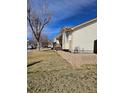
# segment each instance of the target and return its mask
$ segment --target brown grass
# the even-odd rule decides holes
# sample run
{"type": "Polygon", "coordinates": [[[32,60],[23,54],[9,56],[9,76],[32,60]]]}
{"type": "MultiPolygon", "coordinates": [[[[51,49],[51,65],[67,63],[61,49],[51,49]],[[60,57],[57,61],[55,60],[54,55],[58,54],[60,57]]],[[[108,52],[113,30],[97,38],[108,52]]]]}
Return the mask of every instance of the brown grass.
{"type": "Polygon", "coordinates": [[[65,60],[60,56],[58,55],[56,51],[48,50],[40,51],[40,52],[33,50],[35,51],[28,52],[28,64],[33,64],[31,63],[39,61],[41,62],[32,65],[28,67],[28,93],[96,93],[96,65],[88,64],[82,65],[81,68],[73,69],[72,65],[65,60]]]}

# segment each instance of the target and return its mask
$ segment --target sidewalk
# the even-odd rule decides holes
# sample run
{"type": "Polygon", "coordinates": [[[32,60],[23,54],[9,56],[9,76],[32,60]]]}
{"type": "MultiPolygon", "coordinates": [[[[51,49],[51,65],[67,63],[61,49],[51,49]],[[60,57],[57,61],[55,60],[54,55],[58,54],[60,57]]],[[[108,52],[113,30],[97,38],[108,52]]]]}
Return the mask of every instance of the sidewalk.
{"type": "Polygon", "coordinates": [[[79,67],[84,64],[96,64],[97,62],[97,55],[95,54],[76,54],[63,51],[57,51],[60,56],[61,56],[70,63],[71,63],[71,65],[75,67],[75,66],[78,67],[79,67]]]}

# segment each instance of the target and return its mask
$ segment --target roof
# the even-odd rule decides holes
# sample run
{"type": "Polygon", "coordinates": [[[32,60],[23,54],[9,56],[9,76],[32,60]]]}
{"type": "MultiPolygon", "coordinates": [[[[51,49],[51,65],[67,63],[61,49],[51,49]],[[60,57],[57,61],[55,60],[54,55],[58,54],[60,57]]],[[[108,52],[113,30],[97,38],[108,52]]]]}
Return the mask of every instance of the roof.
{"type": "Polygon", "coordinates": [[[60,33],[55,37],[57,40],[60,39],[61,35],[61,33],[60,33]]]}
{"type": "Polygon", "coordinates": [[[97,20],[97,18],[93,18],[95,19],[92,19],[83,23],[73,27],[66,27],[61,30],[61,33],[66,32],[71,32],[79,29],[87,26],[91,24],[96,22],[97,20]]]}
{"type": "Polygon", "coordinates": [[[73,30],[69,27],[66,27],[62,29],[61,32],[61,33],[65,32],[69,32],[73,30]]]}

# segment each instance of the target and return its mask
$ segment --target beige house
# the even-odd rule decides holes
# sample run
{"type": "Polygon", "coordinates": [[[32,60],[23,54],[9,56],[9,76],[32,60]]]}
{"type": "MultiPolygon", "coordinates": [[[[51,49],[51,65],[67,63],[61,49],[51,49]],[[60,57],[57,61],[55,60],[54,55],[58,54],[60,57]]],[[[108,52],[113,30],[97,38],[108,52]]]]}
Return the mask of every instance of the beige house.
{"type": "Polygon", "coordinates": [[[62,49],[62,37],[61,33],[59,34],[54,38],[53,43],[53,49],[60,50],[62,49]]]}
{"type": "Polygon", "coordinates": [[[54,39],[53,42],[57,42],[55,43],[60,44],[60,40],[59,42],[60,36],[62,34],[58,34],[54,39]]]}
{"type": "Polygon", "coordinates": [[[78,51],[79,52],[89,52],[93,53],[95,48],[97,50],[96,46],[97,48],[97,46],[95,42],[97,39],[97,19],[95,19],[97,18],[93,19],[84,23],[78,25],[71,28],[67,27],[62,29],[61,31],[62,41],[62,49],[64,50],[68,50],[72,52],[78,51]]]}

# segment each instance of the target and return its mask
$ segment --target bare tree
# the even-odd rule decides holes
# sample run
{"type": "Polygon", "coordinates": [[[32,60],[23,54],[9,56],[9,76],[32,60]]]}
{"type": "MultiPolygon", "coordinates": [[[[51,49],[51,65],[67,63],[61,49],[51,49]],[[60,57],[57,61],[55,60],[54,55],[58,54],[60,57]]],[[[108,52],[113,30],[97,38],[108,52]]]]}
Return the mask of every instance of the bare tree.
{"type": "Polygon", "coordinates": [[[37,11],[32,9],[33,5],[31,3],[32,0],[28,0],[27,15],[27,19],[30,26],[33,34],[37,42],[37,48],[40,52],[40,47],[41,45],[40,44],[41,40],[40,42],[41,33],[46,25],[50,22],[51,16],[49,11],[48,13],[48,6],[46,2],[46,0],[39,0],[41,1],[45,1],[43,2],[42,3],[41,8],[38,12],[40,13],[35,12],[37,11]]]}

